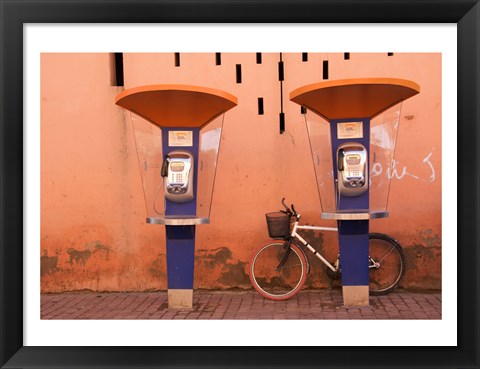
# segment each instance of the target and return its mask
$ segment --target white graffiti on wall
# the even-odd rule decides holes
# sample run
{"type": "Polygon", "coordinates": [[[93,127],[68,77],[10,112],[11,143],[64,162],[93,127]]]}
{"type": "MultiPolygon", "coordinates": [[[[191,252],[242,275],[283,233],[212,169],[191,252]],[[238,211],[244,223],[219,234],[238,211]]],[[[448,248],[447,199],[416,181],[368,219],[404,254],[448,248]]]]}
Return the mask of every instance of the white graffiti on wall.
{"type": "MultiPolygon", "coordinates": [[[[401,166],[397,160],[393,160],[392,164],[387,167],[386,172],[386,176],[390,179],[394,178],[400,180],[408,176],[413,178],[419,180],[429,183],[434,182],[436,178],[436,174],[435,169],[431,161],[431,159],[433,152],[431,152],[422,159],[422,163],[426,166],[428,171],[427,175],[417,175],[409,172],[406,165],[401,166]]],[[[370,174],[371,177],[376,177],[381,175],[384,171],[382,164],[377,162],[372,166],[370,174]]]]}

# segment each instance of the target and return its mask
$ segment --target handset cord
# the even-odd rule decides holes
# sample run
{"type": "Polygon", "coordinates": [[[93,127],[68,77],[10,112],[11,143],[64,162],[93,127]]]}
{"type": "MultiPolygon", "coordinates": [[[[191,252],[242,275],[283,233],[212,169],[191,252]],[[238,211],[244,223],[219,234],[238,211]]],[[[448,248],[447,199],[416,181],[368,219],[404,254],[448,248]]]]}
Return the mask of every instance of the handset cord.
{"type": "Polygon", "coordinates": [[[159,212],[156,207],[156,201],[161,188],[164,187],[164,183],[165,177],[161,177],[162,179],[161,183],[160,183],[156,192],[155,197],[153,203],[153,208],[156,213],[161,216],[165,214],[166,208],[166,199],[164,203],[164,208],[162,212],[159,212]]]}
{"type": "Polygon", "coordinates": [[[340,179],[338,174],[337,173],[336,186],[336,210],[339,210],[340,206],[340,200],[341,198],[339,185],[340,179]]]}

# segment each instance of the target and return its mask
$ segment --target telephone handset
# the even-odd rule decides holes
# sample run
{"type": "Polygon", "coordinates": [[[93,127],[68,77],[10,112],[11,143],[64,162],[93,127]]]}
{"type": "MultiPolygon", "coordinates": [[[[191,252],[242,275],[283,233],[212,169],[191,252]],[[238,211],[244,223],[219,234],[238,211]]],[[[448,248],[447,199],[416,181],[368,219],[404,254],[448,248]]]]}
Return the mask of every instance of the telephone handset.
{"type": "Polygon", "coordinates": [[[361,144],[352,142],[340,145],[337,151],[337,170],[338,190],[341,195],[349,197],[359,196],[368,190],[368,180],[367,149],[361,144]]]}
{"type": "Polygon", "coordinates": [[[171,201],[180,203],[189,201],[194,198],[193,191],[193,176],[194,172],[193,168],[194,162],[193,157],[188,151],[173,151],[166,155],[162,163],[161,174],[164,179],[165,197],[171,201]]]}

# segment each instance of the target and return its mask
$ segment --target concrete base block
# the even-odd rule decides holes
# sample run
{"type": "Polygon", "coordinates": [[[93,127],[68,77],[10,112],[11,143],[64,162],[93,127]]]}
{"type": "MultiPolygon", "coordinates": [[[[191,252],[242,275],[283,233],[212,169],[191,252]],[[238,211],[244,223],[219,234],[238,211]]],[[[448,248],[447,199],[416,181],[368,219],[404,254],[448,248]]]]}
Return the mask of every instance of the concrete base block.
{"type": "Polygon", "coordinates": [[[347,306],[369,306],[369,286],[342,286],[343,297],[344,305],[347,306]]]}
{"type": "Polygon", "coordinates": [[[193,289],[168,289],[168,307],[177,309],[186,308],[192,308],[193,304],[193,289]]]}

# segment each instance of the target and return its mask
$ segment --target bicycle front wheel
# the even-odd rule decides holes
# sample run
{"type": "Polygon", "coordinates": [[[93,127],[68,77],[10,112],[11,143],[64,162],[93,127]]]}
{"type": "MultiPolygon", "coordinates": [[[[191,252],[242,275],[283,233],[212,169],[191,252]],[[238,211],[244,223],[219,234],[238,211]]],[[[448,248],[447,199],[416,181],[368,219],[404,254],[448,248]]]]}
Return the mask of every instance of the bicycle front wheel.
{"type": "Polygon", "coordinates": [[[401,246],[399,242],[387,235],[378,233],[371,233],[369,237],[369,286],[370,294],[375,295],[382,295],[389,292],[398,286],[405,272],[405,257],[401,246]]]}
{"type": "Polygon", "coordinates": [[[293,296],[300,291],[306,279],[307,273],[307,263],[301,250],[296,245],[291,244],[289,250],[286,246],[286,243],[274,242],[261,247],[253,256],[250,265],[250,279],[254,288],[263,296],[268,299],[275,300],[285,300],[293,296]]]}

